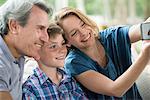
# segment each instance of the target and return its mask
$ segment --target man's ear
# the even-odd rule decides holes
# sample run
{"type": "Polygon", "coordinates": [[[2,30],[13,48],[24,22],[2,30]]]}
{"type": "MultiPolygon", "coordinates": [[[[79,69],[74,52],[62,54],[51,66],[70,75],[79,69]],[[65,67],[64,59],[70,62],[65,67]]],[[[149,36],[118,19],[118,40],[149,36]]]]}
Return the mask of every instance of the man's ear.
{"type": "Polygon", "coordinates": [[[16,20],[10,19],[8,23],[9,29],[12,34],[17,34],[17,32],[18,24],[16,20]]]}

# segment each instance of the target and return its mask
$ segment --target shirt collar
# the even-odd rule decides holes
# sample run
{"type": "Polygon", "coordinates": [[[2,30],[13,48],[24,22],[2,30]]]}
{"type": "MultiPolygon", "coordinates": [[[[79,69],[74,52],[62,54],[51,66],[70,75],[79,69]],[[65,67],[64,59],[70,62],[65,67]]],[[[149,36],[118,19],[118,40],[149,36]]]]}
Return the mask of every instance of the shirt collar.
{"type": "MultiPolygon", "coordinates": [[[[37,67],[34,69],[34,73],[37,78],[38,76],[39,81],[41,85],[46,82],[49,78],[39,67],[37,67]]],[[[68,76],[63,69],[57,68],[57,72],[58,71],[63,75],[63,79],[61,80],[66,80],[66,78],[70,78],[72,76],[68,76]]]]}
{"type": "Polygon", "coordinates": [[[38,67],[37,66],[34,70],[35,77],[36,76],[39,80],[40,84],[43,84],[47,79],[48,81],[48,78],[46,74],[38,67]]]}

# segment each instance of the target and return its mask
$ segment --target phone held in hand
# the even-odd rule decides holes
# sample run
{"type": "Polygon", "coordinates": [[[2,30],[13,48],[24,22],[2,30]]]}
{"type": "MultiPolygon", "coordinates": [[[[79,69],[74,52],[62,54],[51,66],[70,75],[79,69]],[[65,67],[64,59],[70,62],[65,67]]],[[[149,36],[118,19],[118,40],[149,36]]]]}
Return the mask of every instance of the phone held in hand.
{"type": "Polygon", "coordinates": [[[142,40],[150,40],[150,22],[145,22],[147,23],[142,23],[140,27],[141,28],[142,40]]]}

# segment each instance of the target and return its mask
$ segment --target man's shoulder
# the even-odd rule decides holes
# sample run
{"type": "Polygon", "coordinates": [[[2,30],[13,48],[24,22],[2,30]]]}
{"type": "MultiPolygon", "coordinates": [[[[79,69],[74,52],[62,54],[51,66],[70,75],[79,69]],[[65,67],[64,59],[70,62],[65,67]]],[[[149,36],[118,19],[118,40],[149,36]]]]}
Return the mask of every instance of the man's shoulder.
{"type": "Polygon", "coordinates": [[[0,60],[5,56],[3,51],[1,46],[0,48],[0,60]]]}
{"type": "Polygon", "coordinates": [[[0,49],[0,69],[4,67],[7,67],[8,63],[7,64],[8,61],[5,57],[3,53],[2,54],[0,49]]]}
{"type": "Polygon", "coordinates": [[[0,68],[5,67],[5,68],[11,65],[10,64],[10,63],[6,56],[6,55],[2,50],[0,46],[0,68]]]}
{"type": "Polygon", "coordinates": [[[5,53],[3,47],[0,46],[0,64],[2,64],[8,61],[6,58],[7,58],[6,55],[6,51],[5,53]]]}

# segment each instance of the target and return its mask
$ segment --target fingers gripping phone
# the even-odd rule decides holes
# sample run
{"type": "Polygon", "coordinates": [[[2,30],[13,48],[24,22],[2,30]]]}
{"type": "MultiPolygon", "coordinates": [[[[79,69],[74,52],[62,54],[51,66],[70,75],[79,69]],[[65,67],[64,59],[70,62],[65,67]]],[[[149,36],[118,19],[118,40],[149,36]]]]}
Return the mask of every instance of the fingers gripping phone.
{"type": "Polygon", "coordinates": [[[141,30],[142,40],[150,40],[150,22],[145,22],[147,23],[142,23],[140,27],[141,27],[141,30]]]}

